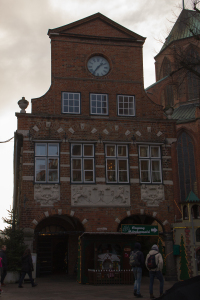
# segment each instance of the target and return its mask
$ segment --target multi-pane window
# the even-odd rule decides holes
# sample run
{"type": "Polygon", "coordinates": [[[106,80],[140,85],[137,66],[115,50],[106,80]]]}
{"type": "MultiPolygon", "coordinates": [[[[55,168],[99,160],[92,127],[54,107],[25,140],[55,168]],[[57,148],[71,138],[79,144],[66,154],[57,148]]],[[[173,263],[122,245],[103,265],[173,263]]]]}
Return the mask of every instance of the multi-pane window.
{"type": "Polygon", "coordinates": [[[42,183],[58,183],[59,181],[59,144],[57,143],[36,143],[35,146],[35,182],[42,183]]]}
{"type": "Polygon", "coordinates": [[[161,157],[160,146],[154,146],[140,145],[139,148],[139,157],[140,177],[140,182],[143,183],[160,183],[162,182],[161,161],[161,157]]]}
{"type": "Polygon", "coordinates": [[[118,115],[121,116],[135,116],[135,105],[134,96],[124,95],[118,95],[118,115]]]}
{"type": "Polygon", "coordinates": [[[106,145],[105,147],[106,161],[106,182],[109,183],[127,183],[129,182],[129,178],[128,153],[128,149],[127,145],[117,145],[111,144],[113,145],[106,145]]]}
{"type": "Polygon", "coordinates": [[[103,115],[107,115],[108,113],[108,95],[106,94],[92,94],[94,93],[90,94],[90,110],[91,114],[103,115]]]}
{"type": "Polygon", "coordinates": [[[95,181],[94,168],[94,145],[92,144],[71,144],[71,182],[76,183],[92,183],[95,181]]]}
{"type": "Polygon", "coordinates": [[[75,93],[63,92],[62,95],[62,111],[63,113],[76,114],[80,114],[80,93],[75,93]]]}

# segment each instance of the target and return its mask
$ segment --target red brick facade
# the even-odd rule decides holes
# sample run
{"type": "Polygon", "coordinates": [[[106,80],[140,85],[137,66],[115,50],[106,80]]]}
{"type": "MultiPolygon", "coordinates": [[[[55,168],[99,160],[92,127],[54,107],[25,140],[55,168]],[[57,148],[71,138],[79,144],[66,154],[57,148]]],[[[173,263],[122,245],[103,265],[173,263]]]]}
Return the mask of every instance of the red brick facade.
{"type": "MultiPolygon", "coordinates": [[[[176,137],[175,122],[164,118],[162,106],[154,103],[145,93],[143,85],[143,72],[142,49],[144,38],[115,23],[99,13],[83,20],[49,31],[49,36],[51,40],[51,60],[52,80],[50,89],[44,96],[32,100],[32,114],[17,113],[18,123],[17,135],[23,134],[22,152],[17,154],[21,157],[22,178],[15,201],[19,211],[20,226],[32,232],[40,227],[39,232],[43,229],[39,226],[45,219],[58,218],[62,217],[78,224],[74,231],[99,232],[102,228],[108,232],[119,232],[119,223],[128,217],[141,216],[146,216],[157,222],[164,233],[170,233],[176,210],[174,199],[174,176],[172,158],[176,154],[176,150],[169,140],[176,137]],[[71,173],[70,144],[76,142],[83,143],[89,141],[95,145],[95,181],[94,186],[106,185],[106,168],[105,145],[119,143],[128,146],[128,158],[129,182],[123,186],[130,186],[130,205],[112,206],[102,205],[72,206],[72,192],[71,173]],[[42,142],[49,142],[54,143],[57,141],[60,146],[60,160],[59,179],[60,199],[50,206],[41,204],[34,196],[34,189],[38,185],[35,181],[35,143],[42,142]],[[159,145],[161,152],[162,176],[162,185],[164,189],[164,195],[162,201],[155,205],[148,205],[148,201],[141,200],[141,190],[139,162],[138,153],[139,145],[159,145]],[[106,58],[110,65],[110,71],[106,76],[96,77],[88,71],[87,66],[88,59],[96,54],[106,58]],[[62,92],[80,93],[81,105],[79,114],[70,114],[62,113],[62,92]],[[108,94],[108,115],[92,115],[90,109],[90,93],[103,94],[108,94]],[[118,116],[118,108],[117,95],[135,95],[135,116],[118,116]]],[[[68,256],[68,272],[72,274],[77,256],[77,240],[69,233],[68,256]]],[[[38,250],[37,237],[35,236],[34,252],[38,250]]],[[[70,226],[66,225],[65,231],[71,231],[70,226]]],[[[50,221],[43,225],[50,226],[50,221]]],[[[80,187],[85,184],[81,182],[80,187]]]]}

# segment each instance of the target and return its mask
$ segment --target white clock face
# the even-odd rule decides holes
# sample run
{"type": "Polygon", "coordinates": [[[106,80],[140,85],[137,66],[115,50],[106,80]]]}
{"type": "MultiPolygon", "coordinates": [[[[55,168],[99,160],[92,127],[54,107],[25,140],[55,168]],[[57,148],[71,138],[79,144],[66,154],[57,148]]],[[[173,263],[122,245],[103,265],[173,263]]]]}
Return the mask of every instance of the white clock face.
{"type": "Polygon", "coordinates": [[[101,56],[92,56],[88,61],[87,65],[88,69],[93,75],[98,76],[103,76],[107,74],[109,72],[110,68],[108,61],[103,57],[101,56]]]}

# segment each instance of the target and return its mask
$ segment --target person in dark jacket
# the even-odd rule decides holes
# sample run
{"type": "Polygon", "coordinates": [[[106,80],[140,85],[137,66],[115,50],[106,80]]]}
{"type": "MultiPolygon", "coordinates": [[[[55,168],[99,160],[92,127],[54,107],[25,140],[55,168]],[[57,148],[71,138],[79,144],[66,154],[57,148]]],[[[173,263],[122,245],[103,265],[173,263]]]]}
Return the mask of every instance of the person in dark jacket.
{"type": "Polygon", "coordinates": [[[137,266],[133,266],[133,272],[135,280],[134,285],[134,294],[137,298],[141,298],[143,297],[140,292],[140,288],[142,276],[142,269],[144,266],[144,256],[142,252],[141,251],[141,244],[139,243],[135,243],[133,252],[137,252],[137,259],[139,263],[139,265],[137,266]]]}
{"type": "Polygon", "coordinates": [[[30,279],[33,288],[34,287],[38,284],[35,284],[33,279],[32,277],[33,265],[31,254],[31,253],[30,249],[26,249],[22,257],[22,261],[21,276],[19,282],[19,288],[23,288],[22,283],[25,277],[26,273],[27,273],[30,279]]]}
{"type": "Polygon", "coordinates": [[[0,251],[0,256],[2,259],[1,263],[2,262],[1,278],[1,286],[5,286],[4,281],[5,278],[7,274],[7,262],[6,249],[6,245],[2,245],[2,249],[0,251]]]}

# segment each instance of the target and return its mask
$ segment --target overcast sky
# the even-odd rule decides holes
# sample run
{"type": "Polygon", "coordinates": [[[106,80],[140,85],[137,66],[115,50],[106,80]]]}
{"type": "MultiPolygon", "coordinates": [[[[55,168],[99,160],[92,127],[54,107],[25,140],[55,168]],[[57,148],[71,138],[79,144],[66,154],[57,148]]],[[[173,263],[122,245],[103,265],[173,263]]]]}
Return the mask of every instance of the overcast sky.
{"type": "MultiPolygon", "coordinates": [[[[24,96],[30,103],[31,99],[41,96],[49,89],[50,83],[50,42],[47,32],[50,29],[65,25],[93,14],[99,12],[120,24],[137,33],[147,38],[144,47],[144,83],[146,87],[155,82],[154,57],[162,46],[160,40],[164,40],[180,12],[182,8],[182,0],[0,0],[0,142],[7,140],[12,137],[17,127],[15,113],[20,111],[17,102],[24,96]]],[[[12,204],[13,188],[13,140],[8,143],[0,143],[0,228],[3,229],[4,225],[2,217],[7,216],[6,209],[9,209],[12,204]]],[[[185,6],[190,9],[192,0],[185,0],[185,6]]],[[[31,113],[31,103],[26,111],[31,113]]]]}

